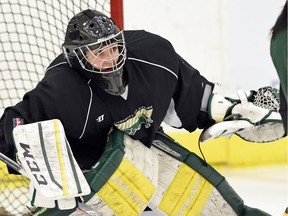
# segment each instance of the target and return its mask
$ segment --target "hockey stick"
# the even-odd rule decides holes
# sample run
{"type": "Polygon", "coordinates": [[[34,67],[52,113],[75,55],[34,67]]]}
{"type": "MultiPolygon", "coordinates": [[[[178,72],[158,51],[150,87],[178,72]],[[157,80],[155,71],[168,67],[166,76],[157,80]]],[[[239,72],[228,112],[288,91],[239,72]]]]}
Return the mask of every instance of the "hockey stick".
{"type": "MultiPolygon", "coordinates": [[[[2,161],[8,166],[18,172],[24,176],[28,178],[28,177],[24,170],[19,164],[2,153],[0,151],[0,160],[2,161]]],[[[88,216],[101,216],[101,214],[95,211],[94,210],[91,206],[88,205],[83,202],[79,202],[78,204],[77,211],[79,211],[86,214],[88,216]]]]}
{"type": "Polygon", "coordinates": [[[5,155],[4,154],[0,152],[0,160],[2,161],[11,168],[23,175],[27,177],[27,175],[21,166],[16,162],[5,155]]]}

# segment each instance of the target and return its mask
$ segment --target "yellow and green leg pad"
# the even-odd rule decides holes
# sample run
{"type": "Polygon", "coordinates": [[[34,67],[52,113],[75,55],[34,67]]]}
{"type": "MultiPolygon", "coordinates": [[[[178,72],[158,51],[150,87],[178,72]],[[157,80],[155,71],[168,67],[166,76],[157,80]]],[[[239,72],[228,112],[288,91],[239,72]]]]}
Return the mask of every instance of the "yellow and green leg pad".
{"type": "Polygon", "coordinates": [[[260,210],[245,206],[243,201],[231,187],[221,174],[195,154],[186,149],[165,134],[158,132],[155,137],[151,149],[154,153],[158,155],[159,167],[158,185],[156,193],[148,206],[159,215],[180,216],[212,216],[234,216],[238,215],[253,216],[267,216],[270,215],[260,210]]]}

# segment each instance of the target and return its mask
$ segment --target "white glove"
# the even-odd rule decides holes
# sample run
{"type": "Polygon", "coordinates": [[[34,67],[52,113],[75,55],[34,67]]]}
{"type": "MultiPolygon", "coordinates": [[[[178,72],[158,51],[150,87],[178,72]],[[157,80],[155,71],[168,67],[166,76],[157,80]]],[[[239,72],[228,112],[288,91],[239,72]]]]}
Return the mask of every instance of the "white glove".
{"type": "Polygon", "coordinates": [[[243,90],[238,91],[236,96],[232,97],[224,97],[218,94],[211,94],[208,111],[211,118],[216,121],[216,124],[203,131],[200,137],[200,141],[204,142],[221,136],[230,136],[235,133],[245,140],[256,142],[267,142],[276,140],[282,138],[284,134],[284,130],[280,113],[278,112],[279,106],[279,96],[278,91],[270,87],[263,87],[257,91],[244,92],[243,90]]]}

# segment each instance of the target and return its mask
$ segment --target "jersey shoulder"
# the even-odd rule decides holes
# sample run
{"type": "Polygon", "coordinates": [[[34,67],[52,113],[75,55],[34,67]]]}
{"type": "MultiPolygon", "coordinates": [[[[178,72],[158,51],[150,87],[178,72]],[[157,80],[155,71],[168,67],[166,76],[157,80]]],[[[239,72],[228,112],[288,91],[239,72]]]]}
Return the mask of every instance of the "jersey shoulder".
{"type": "Polygon", "coordinates": [[[77,84],[81,84],[85,80],[84,75],[81,74],[74,69],[70,67],[63,56],[63,53],[56,58],[51,63],[47,68],[45,72],[45,76],[43,78],[40,82],[42,84],[48,84],[54,86],[58,86],[62,88],[73,85],[77,84]],[[65,85],[62,84],[65,83],[65,85]]]}
{"type": "Polygon", "coordinates": [[[138,59],[166,67],[173,71],[176,71],[179,63],[178,55],[174,49],[171,43],[166,39],[156,34],[151,33],[144,30],[135,30],[131,31],[124,31],[125,41],[127,48],[127,55],[128,59],[138,59]]]}
{"type": "Polygon", "coordinates": [[[165,51],[171,53],[175,53],[175,51],[171,43],[166,39],[156,34],[148,32],[144,30],[135,30],[131,31],[124,31],[125,40],[127,47],[128,51],[144,51],[146,50],[152,52],[161,52],[165,51]]]}

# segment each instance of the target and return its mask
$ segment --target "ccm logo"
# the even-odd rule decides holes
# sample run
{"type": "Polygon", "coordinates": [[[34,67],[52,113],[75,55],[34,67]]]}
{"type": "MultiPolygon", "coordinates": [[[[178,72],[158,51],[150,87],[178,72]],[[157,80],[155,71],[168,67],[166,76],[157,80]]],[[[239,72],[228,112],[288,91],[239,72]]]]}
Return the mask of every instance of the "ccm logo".
{"type": "Polygon", "coordinates": [[[24,151],[23,155],[29,168],[37,182],[40,184],[38,185],[47,185],[47,182],[43,175],[40,174],[40,170],[32,154],[31,154],[29,145],[22,143],[20,143],[20,145],[24,151]]]}

